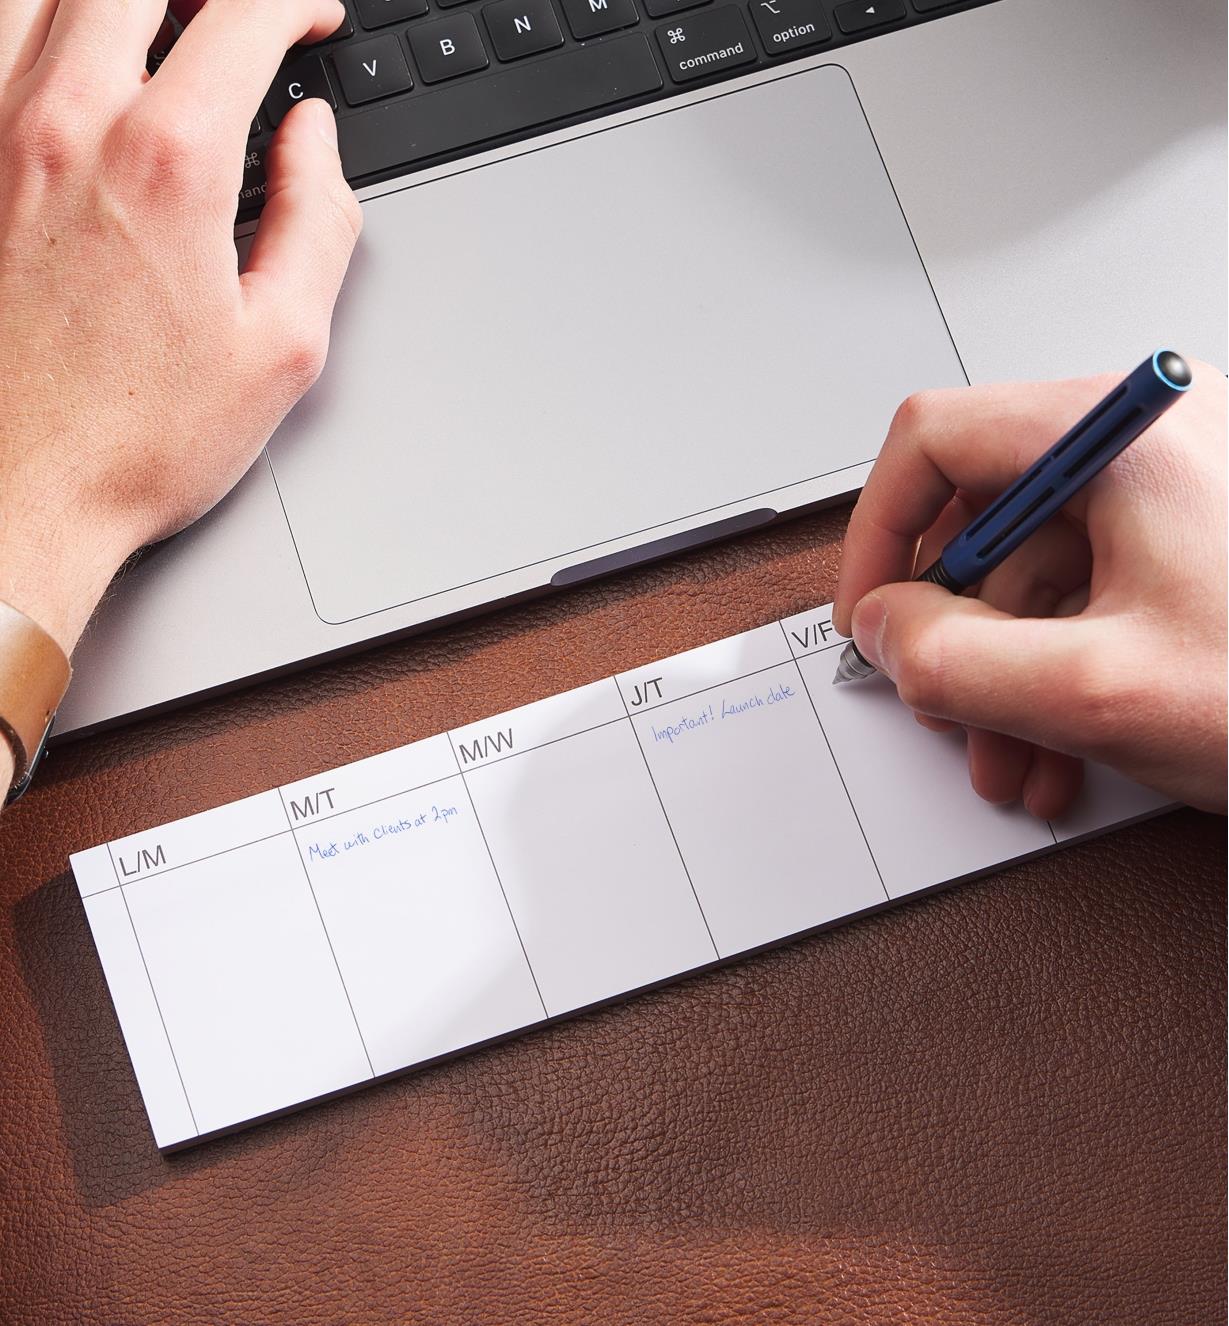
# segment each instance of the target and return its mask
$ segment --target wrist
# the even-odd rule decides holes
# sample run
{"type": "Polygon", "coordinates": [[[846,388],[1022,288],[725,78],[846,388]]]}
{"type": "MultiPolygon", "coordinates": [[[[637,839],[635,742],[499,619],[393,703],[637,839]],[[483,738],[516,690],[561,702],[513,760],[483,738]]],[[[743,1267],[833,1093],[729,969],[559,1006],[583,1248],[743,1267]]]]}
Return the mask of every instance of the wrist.
{"type": "Polygon", "coordinates": [[[43,495],[25,502],[10,493],[0,500],[0,599],[27,616],[49,634],[66,654],[70,655],[109,582],[133,548],[122,532],[78,507],[43,495]]]}

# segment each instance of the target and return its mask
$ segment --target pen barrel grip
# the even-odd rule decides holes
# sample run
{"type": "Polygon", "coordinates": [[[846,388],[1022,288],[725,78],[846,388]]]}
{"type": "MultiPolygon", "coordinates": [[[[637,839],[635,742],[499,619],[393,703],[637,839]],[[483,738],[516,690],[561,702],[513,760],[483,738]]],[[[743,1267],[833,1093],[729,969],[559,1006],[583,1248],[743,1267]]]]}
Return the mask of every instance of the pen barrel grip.
{"type": "Polygon", "coordinates": [[[1189,370],[1177,354],[1160,350],[1131,373],[1027,470],[1014,484],[944,547],[939,561],[949,579],[963,589],[980,582],[1156,420],[1190,385],[1189,370]],[[1174,365],[1180,365],[1186,378],[1179,377],[1174,365]]]}
{"type": "Polygon", "coordinates": [[[948,569],[941,556],[916,578],[920,582],[931,583],[939,586],[954,594],[958,594],[968,587],[957,579],[948,569]]]}

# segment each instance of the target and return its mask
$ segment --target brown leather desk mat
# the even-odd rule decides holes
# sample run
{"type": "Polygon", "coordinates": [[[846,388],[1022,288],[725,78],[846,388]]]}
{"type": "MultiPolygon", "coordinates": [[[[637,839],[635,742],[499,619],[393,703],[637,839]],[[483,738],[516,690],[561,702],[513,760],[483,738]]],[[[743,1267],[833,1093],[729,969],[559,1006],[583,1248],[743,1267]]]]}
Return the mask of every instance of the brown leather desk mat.
{"type": "Polygon", "coordinates": [[[69,851],[387,748],[787,614],[831,596],[843,510],[267,685],[54,752],[37,787],[0,824],[0,1322],[7,1326],[233,1323],[673,1323],[858,1324],[1212,1323],[1224,1320],[1225,825],[1185,810],[528,1037],[164,1160],[155,1151],[66,861],[69,851]]]}

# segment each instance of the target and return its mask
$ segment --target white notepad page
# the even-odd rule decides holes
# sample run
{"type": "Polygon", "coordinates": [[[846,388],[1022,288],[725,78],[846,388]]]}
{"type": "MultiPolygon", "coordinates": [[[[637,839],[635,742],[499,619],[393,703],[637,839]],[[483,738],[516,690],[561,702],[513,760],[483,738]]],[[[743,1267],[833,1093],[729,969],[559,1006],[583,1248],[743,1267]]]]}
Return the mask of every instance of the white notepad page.
{"type": "Polygon", "coordinates": [[[74,855],[72,865],[158,1147],[167,1151],[512,1033],[1154,812],[1167,802],[1102,768],[1090,768],[1080,804],[1054,824],[983,802],[969,789],[963,739],[924,731],[882,678],[837,688],[830,684],[841,639],[825,606],[425,740],[74,855]]]}

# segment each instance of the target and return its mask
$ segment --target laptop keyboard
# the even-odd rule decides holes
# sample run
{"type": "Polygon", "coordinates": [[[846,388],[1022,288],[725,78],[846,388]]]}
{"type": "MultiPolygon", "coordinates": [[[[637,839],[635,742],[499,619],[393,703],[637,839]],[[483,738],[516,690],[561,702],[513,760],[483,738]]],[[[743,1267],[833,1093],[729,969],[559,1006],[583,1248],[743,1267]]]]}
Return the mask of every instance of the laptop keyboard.
{"type": "Polygon", "coordinates": [[[291,51],[252,126],[239,205],[240,220],[256,215],[265,197],[265,152],[275,127],[299,99],[321,96],[335,108],[343,166],[352,184],[362,185],[732,77],[978,6],[988,0],[619,0],[344,0],[348,15],[339,30],[320,44],[291,51]]]}

